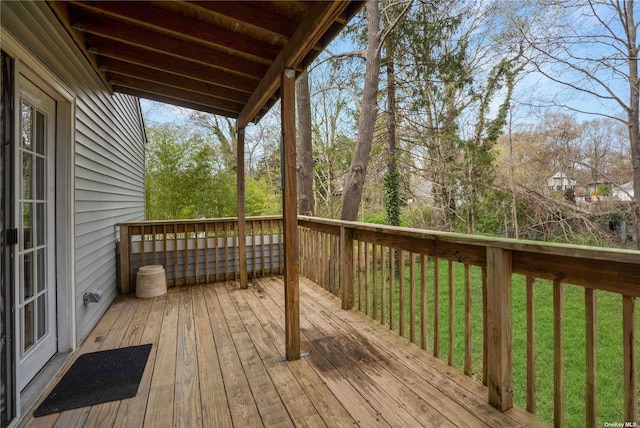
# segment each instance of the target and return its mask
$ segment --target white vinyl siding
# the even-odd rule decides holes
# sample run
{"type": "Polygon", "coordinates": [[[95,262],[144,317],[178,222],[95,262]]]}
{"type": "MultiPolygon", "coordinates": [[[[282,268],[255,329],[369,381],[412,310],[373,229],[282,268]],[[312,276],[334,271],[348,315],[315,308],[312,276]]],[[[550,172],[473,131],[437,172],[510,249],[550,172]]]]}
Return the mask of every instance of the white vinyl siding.
{"type": "Polygon", "coordinates": [[[75,258],[75,291],[76,337],[78,344],[89,333],[117,294],[116,274],[116,223],[144,219],[144,151],[145,137],[137,99],[126,95],[110,94],[44,2],[2,2],[2,26],[11,33],[69,88],[76,95],[74,158],[74,186],[73,191],[75,207],[74,236],[75,258]],[[103,293],[100,303],[83,304],[83,294],[98,289],[103,293]]]}

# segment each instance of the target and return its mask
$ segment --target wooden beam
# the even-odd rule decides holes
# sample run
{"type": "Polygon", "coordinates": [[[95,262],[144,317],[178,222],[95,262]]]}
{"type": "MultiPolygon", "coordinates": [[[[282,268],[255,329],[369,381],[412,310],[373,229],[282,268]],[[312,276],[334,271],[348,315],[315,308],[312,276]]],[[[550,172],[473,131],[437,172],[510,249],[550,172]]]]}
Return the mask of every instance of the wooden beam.
{"type": "Polygon", "coordinates": [[[235,115],[231,114],[227,111],[220,110],[203,104],[198,104],[194,102],[186,101],[161,95],[151,93],[125,87],[121,87],[115,86],[113,91],[134,96],[140,98],[145,98],[151,100],[174,105],[200,111],[232,118],[236,117],[235,115]]]}
{"type": "Polygon", "coordinates": [[[250,96],[248,92],[239,91],[218,85],[216,82],[210,81],[197,80],[191,77],[186,77],[167,72],[111,58],[101,57],[98,64],[101,69],[107,72],[108,75],[113,74],[130,77],[150,82],[154,82],[169,86],[207,95],[223,100],[238,103],[244,103],[248,100],[250,96]]]}
{"type": "Polygon", "coordinates": [[[84,11],[80,11],[73,14],[72,18],[81,24],[84,33],[94,35],[167,54],[180,58],[199,62],[237,74],[243,75],[258,80],[268,69],[267,65],[238,56],[232,55],[212,47],[199,45],[192,42],[172,37],[156,31],[114,20],[91,15],[84,11]]]}
{"type": "Polygon", "coordinates": [[[242,2],[230,2],[218,1],[210,2],[194,1],[189,2],[192,6],[209,11],[221,16],[229,18],[243,25],[250,26],[262,32],[267,32],[275,35],[284,42],[295,32],[295,21],[276,14],[262,7],[260,2],[256,3],[242,2]]]}
{"type": "MultiPolygon", "coordinates": [[[[269,61],[275,58],[279,51],[278,47],[211,24],[202,20],[191,18],[161,7],[144,2],[106,2],[76,2],[70,3],[75,7],[112,16],[120,20],[171,34],[181,38],[205,45],[220,47],[229,52],[237,52],[242,54],[249,55],[269,61]]],[[[166,7],[180,7],[178,3],[172,5],[167,2],[166,7]]]]}
{"type": "Polygon", "coordinates": [[[151,82],[133,77],[126,76],[115,73],[108,73],[109,83],[115,87],[121,88],[125,87],[130,89],[164,96],[211,107],[220,111],[227,112],[226,116],[230,116],[237,115],[242,107],[242,103],[238,103],[219,99],[214,96],[197,92],[194,92],[155,82],[151,82]]]}
{"type": "Polygon", "coordinates": [[[512,347],[511,287],[511,252],[503,249],[487,247],[487,324],[486,328],[487,334],[487,351],[489,403],[500,410],[505,411],[513,407],[512,354],[512,347]]]}
{"type": "Polygon", "coordinates": [[[248,289],[247,261],[246,242],[245,200],[245,173],[244,150],[245,128],[238,128],[237,141],[237,207],[238,229],[239,266],[240,289],[248,289]]]}
{"type": "Polygon", "coordinates": [[[296,144],[295,97],[295,71],[291,69],[282,69],[281,74],[282,98],[281,105],[282,149],[283,193],[284,248],[285,308],[286,354],[287,360],[296,360],[300,358],[300,331],[299,308],[299,280],[297,222],[296,144]]]}
{"type": "Polygon", "coordinates": [[[243,127],[253,120],[259,111],[276,92],[279,85],[279,77],[283,67],[295,68],[304,58],[324,33],[342,13],[350,2],[335,0],[331,2],[317,2],[307,14],[292,37],[276,58],[244,108],[238,118],[238,125],[243,127]]]}
{"type": "Polygon", "coordinates": [[[117,59],[122,61],[166,71],[187,77],[204,78],[214,81],[219,85],[230,88],[251,93],[255,90],[259,81],[244,76],[240,76],[221,70],[209,65],[184,59],[179,60],[171,55],[134,46],[128,44],[94,35],[89,35],[87,39],[87,45],[96,48],[99,56],[117,59]]]}

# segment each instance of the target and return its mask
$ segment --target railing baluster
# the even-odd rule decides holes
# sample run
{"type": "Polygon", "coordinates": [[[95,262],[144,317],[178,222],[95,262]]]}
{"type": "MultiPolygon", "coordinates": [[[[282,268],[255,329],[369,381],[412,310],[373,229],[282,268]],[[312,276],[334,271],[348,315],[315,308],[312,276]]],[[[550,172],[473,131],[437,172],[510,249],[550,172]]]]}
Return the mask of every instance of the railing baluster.
{"type": "Polygon", "coordinates": [[[224,281],[229,281],[232,274],[231,269],[230,263],[229,246],[229,241],[231,233],[230,232],[230,224],[225,221],[223,225],[224,245],[224,281]]]}
{"type": "Polygon", "coordinates": [[[482,266],[482,305],[483,327],[483,349],[482,356],[483,354],[482,382],[484,386],[488,385],[488,339],[488,319],[487,300],[488,302],[487,293],[487,268],[482,266]]]}
{"type": "Polygon", "coordinates": [[[162,233],[163,253],[163,266],[164,266],[166,270],[168,270],[168,266],[167,245],[167,241],[166,224],[162,224],[162,233]]]}
{"type": "Polygon", "coordinates": [[[198,235],[199,227],[199,223],[194,223],[194,243],[195,241],[194,250],[194,266],[195,280],[195,284],[200,284],[199,275],[199,266],[200,262],[199,247],[199,240],[198,235]]]}
{"type": "Polygon", "coordinates": [[[140,267],[142,267],[146,265],[145,254],[145,228],[144,224],[141,228],[140,240],[141,246],[141,262],[140,267]]]}
{"type": "Polygon", "coordinates": [[[173,226],[174,234],[174,247],[173,251],[174,267],[174,285],[176,288],[179,284],[178,281],[179,277],[178,266],[178,226],[175,222],[173,226]]]}
{"type": "Polygon", "coordinates": [[[353,230],[345,227],[341,227],[340,232],[340,241],[341,245],[340,252],[340,259],[342,264],[340,270],[341,276],[342,309],[349,310],[354,307],[354,278],[353,255],[353,230]]]}
{"type": "Polygon", "coordinates": [[[427,349],[427,325],[428,327],[427,318],[428,314],[427,307],[428,300],[427,291],[427,268],[428,258],[423,254],[421,254],[421,322],[421,348],[425,350],[427,349]]]}
{"type": "Polygon", "coordinates": [[[395,269],[396,253],[394,248],[390,247],[389,250],[390,267],[389,282],[389,311],[390,325],[389,323],[390,330],[394,331],[395,325],[395,312],[394,308],[395,292],[395,269]]]}
{"type": "Polygon", "coordinates": [[[357,243],[357,260],[356,264],[357,270],[357,280],[358,310],[362,311],[363,290],[362,273],[362,242],[358,240],[357,243]]]}
{"type": "Polygon", "coordinates": [[[210,283],[210,261],[209,248],[210,250],[209,243],[209,222],[204,223],[204,254],[205,262],[204,260],[205,266],[205,281],[207,284],[210,283]]]}
{"type": "Polygon", "coordinates": [[[410,252],[410,270],[409,274],[410,278],[410,291],[409,289],[410,295],[409,299],[410,311],[410,340],[412,343],[416,343],[416,301],[415,278],[415,254],[410,252]]]}
{"type": "MultiPolygon", "coordinates": [[[[585,396],[586,402],[586,427],[596,427],[597,406],[596,397],[596,342],[597,338],[596,323],[597,310],[596,301],[596,294],[595,290],[589,288],[585,288],[585,316],[586,338],[586,392],[585,396]]],[[[534,412],[536,409],[530,411],[534,412]]]]}
{"type": "Polygon", "coordinates": [[[284,268],[285,270],[284,261],[284,226],[282,220],[280,219],[277,224],[278,224],[279,236],[281,236],[281,239],[279,239],[279,270],[280,274],[284,274],[284,268]]]}
{"type": "Polygon", "coordinates": [[[626,422],[636,422],[638,417],[637,410],[637,370],[636,349],[637,345],[636,340],[635,311],[635,298],[629,296],[623,295],[623,340],[624,370],[624,401],[625,403],[624,416],[626,422]]]}
{"type": "Polygon", "coordinates": [[[440,259],[436,257],[434,259],[434,318],[433,329],[434,343],[433,354],[435,357],[439,357],[440,349],[440,307],[439,303],[440,285],[440,259]]]}
{"type": "Polygon", "coordinates": [[[339,255],[340,247],[339,236],[332,235],[333,243],[333,252],[331,260],[334,269],[332,281],[333,285],[332,290],[333,288],[333,293],[337,296],[339,296],[340,290],[339,286],[340,276],[340,268],[339,255]]]}
{"type": "Polygon", "coordinates": [[[372,246],[372,272],[373,276],[372,280],[373,294],[372,298],[373,302],[373,319],[377,321],[379,320],[378,317],[378,284],[377,280],[378,274],[378,263],[377,256],[378,250],[377,252],[378,245],[374,243],[372,246]]]}
{"type": "Polygon", "coordinates": [[[554,426],[559,427],[564,426],[564,364],[563,341],[563,334],[564,318],[563,314],[564,308],[564,299],[563,286],[561,282],[556,280],[553,284],[553,302],[554,308],[553,312],[554,318],[554,426]]]}
{"type": "Polygon", "coordinates": [[[183,224],[184,230],[184,280],[183,285],[188,285],[189,284],[188,280],[189,276],[189,251],[188,228],[188,224],[183,224]]]}
{"type": "Polygon", "coordinates": [[[156,257],[156,227],[155,225],[151,225],[152,239],[152,264],[155,265],[157,264],[156,257]]]}
{"type": "Polygon", "coordinates": [[[265,277],[265,273],[266,255],[267,251],[271,252],[273,239],[274,239],[273,235],[267,232],[265,225],[265,219],[260,219],[258,228],[259,226],[260,256],[260,268],[258,272],[260,277],[265,277]],[[267,244],[267,238],[269,241],[269,247],[267,244]]]}
{"type": "Polygon", "coordinates": [[[449,277],[449,348],[448,363],[451,367],[454,365],[455,343],[455,266],[450,259],[448,263],[449,277]]]}
{"type": "Polygon", "coordinates": [[[381,245],[381,309],[380,307],[381,313],[380,317],[382,325],[386,325],[387,319],[386,315],[387,303],[386,301],[387,297],[386,286],[387,282],[386,275],[387,253],[387,247],[381,245]]]}
{"type": "MultiPolygon", "coordinates": [[[[320,249],[319,244],[319,232],[315,231],[314,230],[313,237],[313,253],[321,257],[320,249]]],[[[319,268],[317,260],[316,261],[313,265],[312,269],[313,273],[313,278],[314,282],[319,283],[319,268]]]]}
{"type": "Polygon", "coordinates": [[[233,272],[232,280],[240,283],[240,252],[239,245],[240,247],[239,224],[237,220],[229,222],[230,234],[231,238],[230,241],[231,245],[230,252],[230,265],[232,266],[233,272]]]}
{"type": "Polygon", "coordinates": [[[470,266],[467,264],[464,265],[465,275],[465,349],[464,366],[463,370],[466,375],[471,376],[472,367],[472,338],[471,317],[472,313],[471,290],[471,283],[470,266]]]}
{"type": "Polygon", "coordinates": [[[369,260],[369,243],[364,242],[364,277],[365,299],[364,297],[365,303],[365,314],[368,315],[370,314],[370,306],[369,297],[370,293],[369,286],[370,288],[369,279],[370,281],[369,272],[370,267],[369,260]]]}
{"type": "Polygon", "coordinates": [[[256,256],[256,240],[257,236],[256,221],[251,219],[251,278],[256,279],[257,274],[256,269],[256,263],[257,265],[256,256]]]}
{"type": "Polygon", "coordinates": [[[535,310],[534,287],[535,278],[528,276],[526,278],[526,317],[527,339],[527,372],[526,379],[527,385],[526,404],[528,412],[535,413],[536,409],[536,397],[535,393],[536,389],[535,367],[535,336],[534,332],[535,324],[535,310]]]}
{"type": "Polygon", "coordinates": [[[399,249],[398,260],[399,270],[398,274],[399,282],[398,280],[399,294],[399,324],[400,336],[405,337],[405,251],[399,249]]]}
{"type": "Polygon", "coordinates": [[[215,238],[214,240],[214,244],[215,272],[215,278],[216,282],[220,281],[220,273],[219,250],[219,242],[220,244],[219,238],[220,240],[219,233],[219,223],[215,223],[214,226],[214,234],[215,238]]]}

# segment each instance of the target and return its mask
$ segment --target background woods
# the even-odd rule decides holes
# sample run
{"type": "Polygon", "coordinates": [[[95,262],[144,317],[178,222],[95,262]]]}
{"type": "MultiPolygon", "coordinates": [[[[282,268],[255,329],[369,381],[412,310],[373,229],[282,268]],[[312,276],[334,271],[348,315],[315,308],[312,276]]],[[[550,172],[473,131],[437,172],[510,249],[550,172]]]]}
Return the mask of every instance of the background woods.
{"type": "MultiPolygon", "coordinates": [[[[632,1],[481,2],[444,0],[370,1],[337,40],[300,77],[297,87],[299,212],[320,216],[460,232],[603,245],[630,246],[637,235],[640,178],[636,20],[638,6],[632,1]]],[[[235,123],[204,114],[183,112],[180,126],[154,123],[154,113],[147,114],[149,137],[147,167],[149,219],[235,216],[235,123]]],[[[257,125],[247,128],[246,144],[247,192],[247,215],[280,213],[279,109],[275,108],[257,125]]]]}

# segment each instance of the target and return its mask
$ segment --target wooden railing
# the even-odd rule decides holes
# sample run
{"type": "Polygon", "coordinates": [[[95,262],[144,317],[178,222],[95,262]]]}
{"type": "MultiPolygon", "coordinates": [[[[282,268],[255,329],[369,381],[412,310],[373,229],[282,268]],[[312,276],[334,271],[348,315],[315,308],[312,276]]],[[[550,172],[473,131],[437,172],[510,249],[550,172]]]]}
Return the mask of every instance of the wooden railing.
{"type": "Polygon", "coordinates": [[[342,307],[361,311],[412,342],[488,385],[488,401],[500,410],[510,409],[514,402],[558,426],[594,426],[638,421],[636,297],[640,296],[640,252],[479,237],[304,217],[299,217],[300,273],[342,298],[342,307]],[[567,409],[569,395],[583,394],[580,407],[567,409]]]}
{"type": "MultiPolygon", "coordinates": [[[[636,299],[640,294],[640,252],[468,236],[305,217],[299,217],[299,272],[341,298],[343,309],[356,309],[488,386],[488,402],[505,411],[515,403],[559,426],[591,426],[638,421],[637,353],[636,299]],[[579,409],[569,407],[573,401],[566,398],[581,394],[579,409]]],[[[119,225],[121,289],[124,293],[134,291],[137,268],[150,264],[164,264],[170,286],[231,280],[239,276],[237,219],[123,223],[119,225]]],[[[247,267],[249,278],[283,273],[282,219],[276,217],[248,218],[246,226],[247,267]]]]}
{"type": "MultiPolygon", "coordinates": [[[[207,283],[235,279],[239,276],[237,218],[217,219],[132,222],[119,224],[120,244],[120,282],[121,292],[126,293],[134,291],[137,270],[143,265],[160,264],[165,267],[168,286],[207,283]]],[[[249,277],[282,274],[283,260],[282,217],[256,217],[246,219],[247,270],[249,277]]]]}

